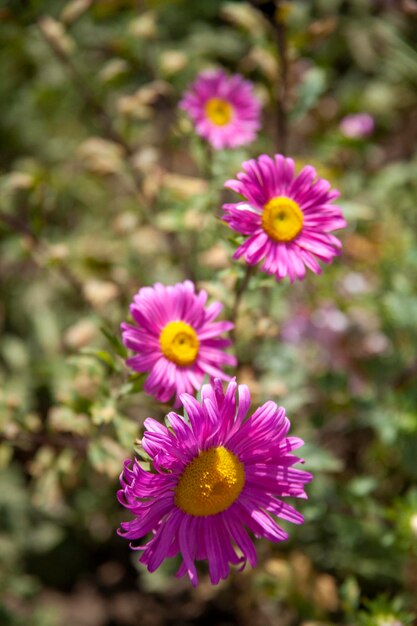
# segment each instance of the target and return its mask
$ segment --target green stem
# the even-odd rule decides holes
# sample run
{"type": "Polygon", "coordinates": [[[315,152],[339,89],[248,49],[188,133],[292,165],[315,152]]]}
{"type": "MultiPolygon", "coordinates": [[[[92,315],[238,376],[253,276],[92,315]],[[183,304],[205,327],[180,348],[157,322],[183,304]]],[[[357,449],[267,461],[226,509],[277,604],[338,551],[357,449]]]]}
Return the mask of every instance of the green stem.
{"type": "MultiPolygon", "coordinates": [[[[256,270],[256,266],[247,265],[244,276],[236,283],[234,300],[231,312],[231,320],[235,325],[237,320],[239,312],[240,305],[244,294],[248,287],[251,278],[254,274],[256,270]]],[[[233,329],[232,333],[233,340],[235,339],[233,329]]]]}

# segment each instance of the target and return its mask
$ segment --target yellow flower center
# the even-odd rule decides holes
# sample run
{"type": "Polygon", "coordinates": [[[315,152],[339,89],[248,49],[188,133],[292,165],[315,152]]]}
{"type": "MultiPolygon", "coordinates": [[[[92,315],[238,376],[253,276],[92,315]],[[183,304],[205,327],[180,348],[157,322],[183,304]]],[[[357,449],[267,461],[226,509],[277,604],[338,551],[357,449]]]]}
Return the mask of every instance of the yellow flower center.
{"type": "Polygon", "coordinates": [[[185,469],[176,488],[175,495],[175,503],[183,512],[195,516],[207,516],[217,514],[229,508],[238,497],[242,490],[245,483],[245,476],[244,467],[240,460],[231,452],[223,447],[214,447],[208,450],[200,452],[185,469]]]}
{"type": "Polygon", "coordinates": [[[205,107],[205,111],[207,116],[212,123],[219,126],[223,126],[227,124],[231,121],[233,114],[233,109],[230,103],[225,100],[218,98],[211,98],[206,102],[205,107]]]}
{"type": "Polygon", "coordinates": [[[160,344],[163,354],[171,361],[181,366],[185,366],[193,364],[197,357],[199,349],[199,341],[196,333],[190,325],[181,321],[174,321],[168,323],[162,330],[160,337],[160,344]]]}
{"type": "Polygon", "coordinates": [[[278,242],[288,242],[292,240],[299,234],[302,229],[304,221],[304,216],[298,203],[284,196],[280,196],[272,199],[265,205],[262,217],[262,226],[264,230],[270,238],[278,242]]]}

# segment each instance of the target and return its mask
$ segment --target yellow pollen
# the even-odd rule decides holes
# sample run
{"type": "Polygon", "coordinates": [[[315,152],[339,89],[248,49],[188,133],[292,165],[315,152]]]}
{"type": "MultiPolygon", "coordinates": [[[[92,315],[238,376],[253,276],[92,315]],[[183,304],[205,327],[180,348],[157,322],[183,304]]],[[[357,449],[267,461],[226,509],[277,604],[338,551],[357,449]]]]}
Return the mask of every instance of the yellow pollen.
{"type": "Polygon", "coordinates": [[[299,234],[302,229],[304,221],[304,216],[298,203],[284,196],[280,196],[272,199],[265,205],[262,217],[262,226],[264,230],[270,238],[278,242],[287,242],[291,241],[299,234]]]}
{"type": "Polygon", "coordinates": [[[223,126],[227,124],[231,121],[233,114],[233,108],[230,103],[225,100],[218,98],[211,98],[206,102],[205,107],[205,111],[207,116],[212,123],[219,126],[223,126]]]}
{"type": "Polygon", "coordinates": [[[199,346],[199,341],[196,333],[190,325],[181,321],[174,321],[168,323],[162,330],[160,337],[160,344],[163,354],[171,361],[181,366],[185,366],[193,364],[198,356],[199,346]]]}
{"type": "Polygon", "coordinates": [[[231,452],[223,447],[214,447],[208,450],[200,452],[185,469],[175,490],[175,503],[182,511],[190,515],[203,517],[217,514],[229,508],[238,497],[242,490],[245,483],[245,476],[244,467],[240,460],[231,452]]]}

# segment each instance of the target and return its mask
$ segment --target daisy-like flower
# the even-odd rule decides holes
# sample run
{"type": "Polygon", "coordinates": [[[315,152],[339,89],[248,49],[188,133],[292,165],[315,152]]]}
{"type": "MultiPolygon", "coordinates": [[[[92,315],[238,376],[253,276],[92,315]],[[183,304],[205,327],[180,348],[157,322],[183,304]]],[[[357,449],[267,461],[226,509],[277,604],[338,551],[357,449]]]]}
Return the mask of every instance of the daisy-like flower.
{"type": "Polygon", "coordinates": [[[143,551],[140,560],[153,573],[166,558],[173,557],[180,553],[182,561],[176,576],[188,574],[194,586],[198,582],[195,561],[207,560],[211,582],[215,584],[228,576],[230,564],[245,566],[247,560],[253,568],[257,563],[256,549],[247,531],[276,543],[287,539],[288,535],[277,522],[277,517],[300,525],[303,521],[302,515],[281,499],[286,496],[306,498],[304,487],[312,478],[310,473],[292,467],[299,459],[291,453],[304,443],[300,438],[287,436],[290,424],[283,408],[269,400],[247,418],[251,397],[246,385],[238,386],[233,378],[224,394],[220,379],[216,379],[213,384],[202,386],[201,403],[186,393],[180,397],[188,419],[172,412],[167,415],[168,428],[151,418],[145,420],[146,431],[142,440],[143,449],[150,457],[151,471],[144,470],[139,462],[126,460],[120,480],[122,488],[118,493],[119,502],[135,516],[133,520],[121,524],[118,534],[134,542],[150,534],[150,539],[142,545],[131,544],[131,548],[143,551]]]}
{"type": "Polygon", "coordinates": [[[372,134],[375,126],[374,118],[369,113],[358,113],[356,114],[351,114],[344,117],[341,121],[339,127],[343,135],[349,138],[356,139],[364,138],[372,134]]]}
{"type": "Polygon", "coordinates": [[[253,85],[238,74],[228,77],[223,70],[212,70],[201,73],[188,89],[180,103],[180,107],[186,111],[195,124],[197,134],[207,140],[215,149],[232,148],[248,144],[253,141],[260,126],[260,103],[253,92],[253,85]]]}
{"type": "Polygon", "coordinates": [[[296,177],[294,170],[294,161],[277,153],[274,158],[265,155],[243,163],[244,172],[237,173],[237,180],[229,180],[224,185],[242,195],[246,201],[222,206],[225,212],[223,219],[235,231],[248,237],[234,254],[234,258],[244,257],[248,264],[255,265],[263,260],[262,270],[280,280],[288,276],[293,283],[296,278],[301,280],[305,277],[306,267],[318,274],[322,271],[317,259],[327,263],[331,262],[334,256],[340,253],[341,243],[330,231],[346,227],[346,222],[339,207],[331,203],[340,195],[337,190],[332,189],[329,182],[316,176],[316,170],[311,166],[305,166],[296,177]]]}
{"type": "Polygon", "coordinates": [[[167,286],[157,283],[152,287],[144,287],[136,294],[130,307],[130,311],[135,324],[121,323],[122,339],[125,346],[138,354],[127,359],[127,364],[137,372],[151,372],[145,382],[144,390],[162,402],[168,402],[176,393],[176,402],[175,406],[179,406],[179,395],[185,392],[190,393],[200,388],[205,375],[231,380],[221,369],[225,365],[236,366],[236,358],[225,352],[225,348],[231,345],[231,341],[220,336],[234,327],[233,323],[228,321],[214,321],[224,306],[216,301],[206,308],[207,294],[203,289],[196,295],[194,285],[190,280],[171,286],[167,286]]]}

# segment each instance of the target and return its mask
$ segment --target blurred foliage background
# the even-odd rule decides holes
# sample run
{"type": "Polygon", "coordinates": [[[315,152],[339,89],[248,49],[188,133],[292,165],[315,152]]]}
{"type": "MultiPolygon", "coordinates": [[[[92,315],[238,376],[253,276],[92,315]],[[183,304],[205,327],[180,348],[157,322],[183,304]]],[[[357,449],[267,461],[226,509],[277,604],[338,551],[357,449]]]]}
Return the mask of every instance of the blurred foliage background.
{"type": "Polygon", "coordinates": [[[332,0],[265,2],[166,0],[4,0],[0,4],[0,240],[1,244],[0,363],[0,623],[5,626],[254,625],[266,626],[319,625],[399,626],[414,623],[417,612],[417,280],[417,51],[417,3],[413,0],[332,0]],[[302,509],[307,523],[291,530],[291,541],[274,547],[259,541],[260,565],[212,588],[204,574],[198,590],[172,577],[171,563],[150,576],[114,531],[125,515],[114,498],[123,459],[131,455],[145,417],[162,417],[167,410],[141,392],[143,379],[126,370],[118,325],[128,317],[128,304],[139,287],[160,280],[167,284],[189,278],[225,304],[227,318],[245,267],[230,260],[235,246],[230,230],[219,221],[221,203],[231,197],[222,184],[239,171],[242,159],[277,151],[276,116],[280,69],[274,26],[277,21],[287,30],[289,154],[301,165],[311,163],[342,192],[341,204],[350,226],[342,235],[344,254],[319,277],[312,274],[295,286],[256,275],[242,300],[236,333],[239,381],[249,384],[255,405],[270,398],[287,407],[294,433],[307,441],[303,454],[315,478],[302,509]],[[263,131],[248,149],[213,153],[197,136],[177,105],[184,89],[200,70],[219,65],[252,79],[263,104],[263,131]],[[368,139],[348,139],[338,129],[344,115],[364,111],[373,115],[376,127],[368,139]]]}

